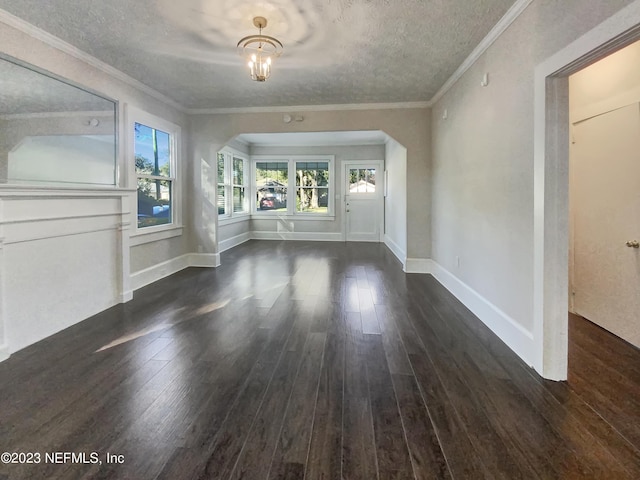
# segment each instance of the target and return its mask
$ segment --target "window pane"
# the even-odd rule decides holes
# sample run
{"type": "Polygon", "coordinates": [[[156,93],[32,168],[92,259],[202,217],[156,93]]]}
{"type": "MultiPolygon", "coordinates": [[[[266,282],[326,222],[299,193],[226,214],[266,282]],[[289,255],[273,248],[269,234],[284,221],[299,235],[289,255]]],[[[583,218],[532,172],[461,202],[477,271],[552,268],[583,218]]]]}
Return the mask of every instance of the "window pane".
{"type": "Polygon", "coordinates": [[[244,186],[244,174],[243,170],[244,166],[244,162],[243,159],[234,157],[233,160],[233,184],[235,185],[244,186]]]}
{"type": "Polygon", "coordinates": [[[245,211],[245,187],[233,187],[233,213],[240,213],[245,211]]]}
{"type": "Polygon", "coordinates": [[[171,193],[172,181],[162,180],[154,180],[143,178],[138,178],[137,182],[138,206],[138,227],[140,228],[171,223],[172,219],[171,210],[171,193]]]}
{"type": "Polygon", "coordinates": [[[304,187],[328,186],[329,182],[329,167],[327,162],[296,162],[296,185],[304,187]]]}
{"type": "Polygon", "coordinates": [[[297,188],[296,207],[296,211],[303,213],[328,213],[328,188],[297,188]]]}
{"type": "Polygon", "coordinates": [[[136,172],[140,173],[167,177],[171,176],[170,165],[170,134],[135,122],[135,133],[134,150],[135,156],[136,172]]]}
{"type": "Polygon", "coordinates": [[[287,204],[288,163],[284,162],[256,162],[256,187],[257,191],[256,206],[258,210],[286,210],[287,204]]]}
{"type": "Polygon", "coordinates": [[[225,177],[224,172],[224,167],[225,161],[224,154],[218,152],[217,157],[217,183],[222,184],[224,184],[225,177]]]}
{"type": "Polygon", "coordinates": [[[350,183],[349,189],[350,193],[375,193],[376,189],[376,169],[350,169],[349,181],[350,183]]]}
{"type": "Polygon", "coordinates": [[[296,202],[296,211],[304,213],[328,213],[328,204],[329,166],[328,162],[296,162],[296,202]]]}
{"type": "Polygon", "coordinates": [[[223,186],[218,186],[218,214],[221,215],[226,215],[225,187],[223,186]]]}

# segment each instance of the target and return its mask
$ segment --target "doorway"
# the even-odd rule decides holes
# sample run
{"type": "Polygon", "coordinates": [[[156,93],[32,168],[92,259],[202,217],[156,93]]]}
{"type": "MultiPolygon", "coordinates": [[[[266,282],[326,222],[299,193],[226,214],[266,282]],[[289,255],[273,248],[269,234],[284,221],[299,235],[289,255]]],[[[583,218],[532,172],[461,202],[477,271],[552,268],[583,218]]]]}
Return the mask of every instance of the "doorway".
{"type": "MultiPolygon", "coordinates": [[[[570,311],[598,325],[635,346],[640,347],[640,252],[637,246],[640,235],[640,103],[633,103],[586,119],[572,118],[570,166],[570,260],[569,264],[570,284],[570,311]]],[[[575,112],[575,104],[579,97],[571,77],[570,83],[571,113],[575,112]]],[[[640,43],[635,46],[640,54],[640,43]]]]}
{"type": "Polygon", "coordinates": [[[543,377],[554,380],[567,380],[568,340],[568,282],[569,208],[568,204],[569,178],[569,144],[570,140],[568,95],[569,91],[568,76],[632,43],[640,38],[640,14],[621,11],[538,65],[535,70],[534,107],[534,303],[533,307],[534,325],[534,367],[543,377]]]}
{"type": "Polygon", "coordinates": [[[344,165],[343,175],[344,195],[345,241],[378,242],[383,241],[384,227],[383,194],[384,188],[383,161],[346,161],[344,165]]]}

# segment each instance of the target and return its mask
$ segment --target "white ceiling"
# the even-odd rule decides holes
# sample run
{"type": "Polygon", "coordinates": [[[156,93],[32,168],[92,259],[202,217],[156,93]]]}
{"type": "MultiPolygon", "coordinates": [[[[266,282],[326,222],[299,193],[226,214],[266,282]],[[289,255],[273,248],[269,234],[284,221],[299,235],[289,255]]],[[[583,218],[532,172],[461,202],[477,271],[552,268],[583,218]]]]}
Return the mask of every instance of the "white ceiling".
{"type": "Polygon", "coordinates": [[[429,101],[432,97],[513,4],[514,0],[215,0],[73,0],[43,2],[39,0],[0,0],[1,8],[62,39],[160,92],[187,108],[231,108],[429,101]],[[264,15],[270,21],[263,33],[279,38],[285,46],[284,53],[274,64],[272,77],[264,83],[250,81],[244,61],[237,55],[236,44],[242,36],[258,33],[251,21],[255,15],[264,15]]]}

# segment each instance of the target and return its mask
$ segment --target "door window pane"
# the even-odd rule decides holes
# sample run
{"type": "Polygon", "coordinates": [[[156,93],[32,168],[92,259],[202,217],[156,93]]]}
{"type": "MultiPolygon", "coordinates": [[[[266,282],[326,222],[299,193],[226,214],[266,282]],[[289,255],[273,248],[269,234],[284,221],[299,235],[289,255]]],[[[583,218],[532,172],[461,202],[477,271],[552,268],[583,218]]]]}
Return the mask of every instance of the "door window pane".
{"type": "Polygon", "coordinates": [[[376,193],[376,169],[350,169],[349,176],[349,193],[376,193]]]}

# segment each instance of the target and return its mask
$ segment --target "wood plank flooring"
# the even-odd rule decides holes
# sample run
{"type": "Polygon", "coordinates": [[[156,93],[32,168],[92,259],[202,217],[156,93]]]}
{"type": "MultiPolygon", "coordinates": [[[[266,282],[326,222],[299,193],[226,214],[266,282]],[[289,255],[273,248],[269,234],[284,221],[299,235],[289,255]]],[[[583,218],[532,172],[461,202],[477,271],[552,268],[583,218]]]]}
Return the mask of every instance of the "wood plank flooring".
{"type": "Polygon", "coordinates": [[[0,464],[0,479],[396,479],[640,479],[640,351],[584,320],[570,316],[570,374],[568,382],[543,381],[431,276],[403,274],[400,264],[382,244],[252,241],[222,254],[223,265],[216,269],[188,269],[136,292],[133,302],[113,308],[13,355],[0,365],[0,452],[40,453],[40,464],[0,464]],[[54,452],[86,453],[86,464],[81,457],[44,457],[54,452]],[[107,463],[107,453],[123,456],[124,463],[107,463]],[[91,464],[93,451],[102,463],[91,464]]]}

